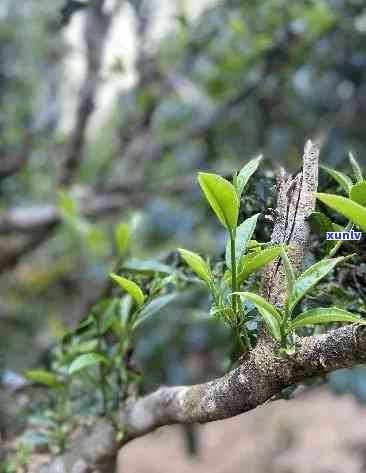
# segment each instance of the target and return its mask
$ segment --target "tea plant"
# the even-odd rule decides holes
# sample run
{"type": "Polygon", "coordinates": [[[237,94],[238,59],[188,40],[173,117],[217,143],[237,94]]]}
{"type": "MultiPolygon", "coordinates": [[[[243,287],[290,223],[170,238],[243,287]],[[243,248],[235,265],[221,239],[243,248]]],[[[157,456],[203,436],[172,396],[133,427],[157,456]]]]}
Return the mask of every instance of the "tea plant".
{"type": "Polygon", "coordinates": [[[207,286],[212,298],[211,316],[223,320],[229,324],[236,333],[243,353],[250,351],[251,343],[246,325],[249,320],[249,315],[237,294],[240,287],[248,277],[279,256],[282,248],[276,244],[267,248],[268,244],[260,243],[252,239],[253,234],[260,214],[253,215],[238,225],[238,217],[241,197],[250,178],[258,168],[261,158],[259,157],[250,161],[238,174],[234,174],[232,183],[218,175],[200,172],[198,176],[198,180],[205,197],[222,225],[227,229],[227,240],[225,256],[226,271],[222,277],[216,277],[211,268],[209,262],[204,261],[201,256],[185,249],[180,249],[180,254],[187,264],[207,286]]]}
{"type": "MultiPolygon", "coordinates": [[[[310,325],[334,323],[365,323],[361,317],[338,307],[322,307],[310,309],[295,315],[295,310],[306,295],[339,264],[346,261],[350,256],[327,257],[317,262],[297,276],[288,257],[286,245],[275,245],[257,241],[253,237],[260,213],[253,215],[239,223],[239,208],[247,183],[259,166],[261,156],[250,161],[238,174],[234,174],[232,183],[218,175],[202,172],[198,173],[198,182],[210,206],[227,233],[225,261],[219,264],[225,270],[219,270],[198,254],[186,249],[178,250],[182,259],[198,279],[193,278],[177,268],[161,262],[125,260],[130,238],[130,228],[125,224],[118,225],[115,232],[117,261],[114,271],[110,275],[111,285],[115,284],[123,293],[115,294],[111,286],[101,301],[92,307],[89,313],[72,332],[63,332],[60,341],[54,352],[54,357],[50,370],[28,370],[27,376],[32,382],[46,386],[52,390],[50,408],[43,413],[43,424],[48,426],[42,430],[52,448],[61,453],[68,447],[69,433],[78,421],[76,414],[80,415],[84,411],[105,415],[112,421],[121,439],[124,431],[114,415],[138,389],[141,379],[141,372],[132,360],[138,329],[147,319],[159,312],[192,282],[203,282],[209,291],[211,302],[210,316],[228,324],[236,335],[242,354],[248,356],[256,340],[256,329],[249,328],[252,321],[257,322],[256,309],[281,352],[291,356],[295,351],[294,334],[297,329],[310,325]],[[283,308],[276,307],[258,294],[244,289],[249,277],[277,258],[281,258],[286,273],[287,290],[283,308]]],[[[357,165],[353,162],[359,182],[351,185],[349,179],[332,171],[332,175],[349,190],[350,199],[340,198],[347,201],[348,209],[356,205],[365,211],[365,182],[357,165]]],[[[359,224],[359,215],[348,212],[347,216],[359,224]]],[[[318,198],[324,199],[323,194],[318,194],[318,198]]]]}
{"type": "MultiPolygon", "coordinates": [[[[330,220],[327,216],[320,212],[316,212],[313,217],[317,222],[319,226],[319,230],[323,233],[331,231],[349,231],[356,225],[366,232],[366,181],[363,176],[360,166],[351,152],[349,156],[350,163],[353,170],[353,179],[342,172],[323,166],[322,167],[327,173],[335,179],[341,188],[347,195],[347,197],[337,195],[322,193],[315,194],[319,200],[334,210],[346,217],[349,221],[345,227],[341,227],[330,220]]],[[[329,255],[334,256],[343,243],[340,241],[336,243],[328,242],[329,255]]]]}

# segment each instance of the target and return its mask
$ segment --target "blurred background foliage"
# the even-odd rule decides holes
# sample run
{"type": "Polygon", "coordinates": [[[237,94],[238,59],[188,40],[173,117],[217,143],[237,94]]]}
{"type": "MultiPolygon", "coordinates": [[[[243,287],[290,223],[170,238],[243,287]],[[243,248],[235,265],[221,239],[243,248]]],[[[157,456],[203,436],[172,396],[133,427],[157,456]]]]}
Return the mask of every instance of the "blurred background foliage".
{"type": "MultiPolygon", "coordinates": [[[[113,231],[119,222],[127,222],[132,230],[129,257],[177,261],[176,247],[186,247],[217,260],[223,255],[225,236],[204,201],[195,179],[197,170],[209,170],[229,176],[260,152],[266,158],[242,203],[242,218],[274,206],[276,172],[281,165],[294,172],[298,169],[304,142],[308,137],[322,142],[322,161],[349,173],[346,155],[351,149],[365,170],[364,118],[366,111],[366,7],[362,0],[264,0],[226,0],[211,3],[193,16],[193,2],[176,1],[169,4],[139,0],[76,2],[72,0],[2,0],[0,7],[0,267],[1,304],[0,309],[0,370],[3,386],[0,392],[0,428],[5,435],[14,429],[11,388],[16,374],[33,367],[49,365],[49,351],[66,328],[74,328],[105,291],[107,276],[117,260],[113,231]],[[113,45],[108,35],[113,24],[122,38],[131,41],[123,27],[126,16],[133,26],[133,62],[121,48],[107,65],[104,58],[113,45]],[[76,54],[83,70],[76,92],[66,87],[76,73],[67,61],[76,54]],[[81,42],[76,46],[69,43],[68,30],[79,24],[81,42]],[[104,104],[102,92],[112,84],[112,100],[104,104]],[[164,14],[168,20],[157,36],[156,24],[164,14]],[[124,79],[132,70],[135,79],[127,86],[124,79]],[[105,42],[97,58],[92,55],[105,42]]],[[[141,329],[136,356],[144,370],[144,390],[163,384],[192,383],[218,375],[229,366],[233,340],[227,328],[208,318],[206,293],[198,288],[186,293],[141,329]]],[[[356,248],[344,247],[358,253],[346,271],[339,270],[313,295],[314,301],[338,301],[351,310],[364,308],[366,273],[365,242],[356,248]]],[[[350,389],[366,401],[366,376],[362,368],[332,375],[331,384],[339,393],[350,389]]],[[[255,235],[258,240],[267,241],[272,227],[262,216],[255,235]]],[[[309,260],[323,253],[318,234],[313,236],[309,260]]],[[[321,189],[339,192],[327,176],[321,176],[321,189]]]]}

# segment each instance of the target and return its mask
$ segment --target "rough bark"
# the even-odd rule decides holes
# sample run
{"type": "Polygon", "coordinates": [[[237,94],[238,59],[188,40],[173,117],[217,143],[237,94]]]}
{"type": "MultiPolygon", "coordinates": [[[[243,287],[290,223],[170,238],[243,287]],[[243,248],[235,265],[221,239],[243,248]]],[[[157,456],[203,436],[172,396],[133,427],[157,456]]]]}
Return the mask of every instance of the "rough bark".
{"type": "Polygon", "coordinates": [[[125,411],[120,413],[120,420],[125,430],[125,436],[121,442],[116,442],[116,433],[111,423],[104,419],[98,420],[91,431],[85,431],[75,443],[72,450],[41,469],[41,473],[85,473],[96,470],[103,472],[107,465],[111,464],[119,448],[124,444],[161,426],[176,423],[208,422],[228,418],[248,411],[262,404],[288,386],[314,376],[320,376],[337,369],[350,367],[366,361],[366,327],[350,325],[333,330],[326,334],[297,339],[297,354],[291,357],[281,358],[272,348],[265,345],[258,345],[241,365],[224,376],[207,383],[190,386],[164,387],[149,395],[129,402],[125,411]]]}

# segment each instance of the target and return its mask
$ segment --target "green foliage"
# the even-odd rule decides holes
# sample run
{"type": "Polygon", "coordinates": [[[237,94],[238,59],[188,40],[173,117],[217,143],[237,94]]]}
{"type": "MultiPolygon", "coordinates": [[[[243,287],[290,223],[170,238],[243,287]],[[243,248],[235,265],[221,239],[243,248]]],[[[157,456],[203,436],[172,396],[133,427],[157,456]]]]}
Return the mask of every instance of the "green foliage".
{"type": "Polygon", "coordinates": [[[324,308],[317,308],[306,311],[297,316],[293,319],[292,315],[296,306],[307,293],[339,263],[348,258],[343,257],[328,259],[324,259],[311,266],[296,278],[290,261],[283,247],[282,246],[281,257],[286,272],[287,280],[287,295],[284,308],[280,310],[260,296],[256,294],[248,292],[238,292],[237,294],[242,297],[244,301],[248,300],[255,306],[262,317],[272,337],[281,344],[281,350],[288,354],[294,353],[295,348],[292,342],[292,335],[295,330],[305,326],[332,323],[354,323],[365,324],[366,321],[360,317],[345,310],[334,307],[324,308]]]}
{"type": "Polygon", "coordinates": [[[116,227],[115,232],[115,238],[117,250],[120,257],[123,256],[126,251],[127,250],[130,238],[130,229],[128,225],[124,223],[121,223],[116,227]]]}
{"type": "Polygon", "coordinates": [[[142,306],[144,302],[145,297],[141,289],[136,283],[125,278],[112,273],[110,276],[115,281],[127,292],[128,292],[135,301],[138,306],[142,306]]]}
{"type": "Polygon", "coordinates": [[[256,171],[262,159],[262,154],[256,158],[248,162],[240,171],[234,178],[234,183],[238,193],[239,198],[240,198],[250,178],[256,171]]]}
{"type": "Polygon", "coordinates": [[[353,154],[353,153],[350,152],[349,155],[349,159],[353,172],[355,178],[357,182],[359,182],[363,181],[363,174],[359,164],[353,154]]]}
{"type": "Polygon", "coordinates": [[[366,323],[366,321],[360,317],[353,314],[345,310],[334,307],[330,307],[326,308],[318,308],[309,310],[304,312],[299,315],[291,322],[290,327],[291,330],[310,325],[321,324],[326,324],[336,322],[342,322],[364,324],[366,323]]]}
{"type": "MultiPolygon", "coordinates": [[[[258,218],[260,214],[256,214],[246,220],[238,226],[236,230],[235,245],[236,265],[238,266],[241,258],[245,255],[247,248],[248,243],[251,239],[256,227],[258,218]]],[[[231,240],[229,234],[227,241],[225,257],[227,267],[231,270],[231,240]]]]}
{"type": "Polygon", "coordinates": [[[238,280],[239,284],[243,283],[250,275],[256,272],[271,262],[281,254],[281,246],[276,245],[264,249],[257,253],[251,254],[246,255],[241,257],[238,267],[238,280]]]}
{"type": "Polygon", "coordinates": [[[304,296],[323,278],[331,271],[332,271],[337,264],[344,261],[345,257],[337,257],[339,258],[324,259],[311,266],[297,278],[295,280],[288,297],[288,308],[291,315],[295,307],[304,296]]]}
{"type": "Polygon", "coordinates": [[[348,176],[341,172],[330,168],[326,166],[322,165],[321,164],[320,168],[327,172],[330,176],[334,178],[348,195],[352,186],[352,181],[348,176]]]}
{"type": "Polygon", "coordinates": [[[355,202],[362,206],[366,206],[366,181],[359,181],[359,182],[353,185],[350,190],[350,198],[355,202]]]}
{"type": "Polygon", "coordinates": [[[212,283],[212,276],[211,271],[209,266],[202,258],[202,257],[197,254],[187,250],[179,249],[181,255],[184,260],[194,273],[196,273],[199,277],[201,279],[206,282],[210,286],[212,283]]]}
{"type": "Polygon", "coordinates": [[[68,369],[70,375],[78,372],[92,366],[102,363],[108,364],[110,360],[103,355],[99,353],[95,353],[91,352],[91,353],[82,354],[73,360],[68,369]]]}
{"type": "Polygon", "coordinates": [[[342,214],[350,220],[356,225],[366,232],[366,208],[357,203],[350,199],[340,196],[330,194],[320,193],[315,194],[319,200],[324,203],[331,208],[342,214]]]}
{"type": "Polygon", "coordinates": [[[30,370],[25,373],[27,379],[36,383],[39,383],[47,386],[51,388],[58,388],[62,387],[62,385],[56,375],[50,372],[43,370],[30,370]]]}
{"type": "Polygon", "coordinates": [[[236,191],[233,185],[225,179],[220,176],[213,174],[200,172],[198,175],[198,180],[202,190],[211,207],[222,224],[231,232],[232,232],[236,229],[239,209],[239,199],[236,191]]]}

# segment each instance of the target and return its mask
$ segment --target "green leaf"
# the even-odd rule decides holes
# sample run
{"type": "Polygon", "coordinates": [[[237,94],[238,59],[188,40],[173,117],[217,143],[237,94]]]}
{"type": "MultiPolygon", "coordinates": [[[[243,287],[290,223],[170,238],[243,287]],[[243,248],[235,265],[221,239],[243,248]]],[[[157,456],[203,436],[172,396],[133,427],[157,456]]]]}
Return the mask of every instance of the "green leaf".
{"type": "Polygon", "coordinates": [[[356,159],[353,154],[353,153],[350,152],[349,154],[349,158],[352,169],[357,182],[359,182],[363,181],[363,176],[362,171],[356,159]]]}
{"type": "Polygon", "coordinates": [[[290,260],[286,251],[284,247],[282,247],[281,252],[281,257],[286,274],[287,280],[288,293],[289,295],[292,291],[295,281],[295,274],[290,260]]]}
{"type": "Polygon", "coordinates": [[[143,293],[141,289],[136,283],[125,278],[117,275],[111,272],[110,277],[118,283],[124,290],[130,294],[132,298],[136,301],[137,305],[139,306],[143,305],[144,301],[144,297],[143,293]]]}
{"type": "Polygon", "coordinates": [[[232,294],[236,294],[241,296],[247,299],[254,304],[257,308],[260,307],[271,313],[274,318],[280,323],[281,323],[282,318],[280,313],[276,308],[276,307],[261,296],[251,292],[235,292],[232,294]]]}
{"type": "Polygon", "coordinates": [[[105,333],[112,327],[114,319],[115,319],[117,311],[117,309],[119,306],[119,301],[117,298],[113,298],[115,299],[108,300],[108,304],[107,304],[105,309],[103,312],[100,324],[100,329],[101,335],[105,333]]]}
{"type": "Polygon", "coordinates": [[[329,231],[333,231],[331,220],[324,213],[320,212],[312,212],[309,218],[309,222],[313,230],[320,234],[324,234],[329,231]]]}
{"type": "Polygon", "coordinates": [[[341,187],[345,190],[348,195],[353,184],[351,179],[348,176],[341,172],[330,168],[326,166],[320,164],[320,168],[327,172],[332,178],[336,180],[341,187]]]}
{"type": "MultiPolygon", "coordinates": [[[[241,256],[243,256],[246,250],[247,245],[253,234],[257,223],[258,218],[260,214],[259,213],[245,220],[242,224],[238,226],[236,230],[235,249],[236,258],[237,262],[239,261],[241,256]]],[[[230,237],[228,237],[226,248],[226,263],[227,267],[231,269],[231,250],[230,237]]]]}
{"type": "Polygon", "coordinates": [[[76,358],[71,364],[68,370],[69,374],[73,374],[89,367],[101,363],[108,364],[110,360],[103,355],[99,353],[86,353],[88,354],[83,354],[76,358]]]}
{"type": "Polygon", "coordinates": [[[30,370],[25,373],[25,377],[29,380],[37,383],[45,385],[51,388],[61,388],[63,385],[58,379],[56,375],[48,371],[42,370],[30,370]]]}
{"type": "Polygon", "coordinates": [[[235,314],[232,308],[227,306],[213,306],[210,311],[210,315],[211,317],[216,319],[217,320],[223,320],[230,321],[234,319],[235,315],[235,314]]]}
{"type": "Polygon", "coordinates": [[[121,256],[125,253],[128,247],[130,236],[130,232],[129,227],[128,225],[124,223],[119,223],[121,224],[118,224],[115,230],[115,238],[118,255],[121,256]]]}
{"type": "Polygon", "coordinates": [[[138,318],[133,325],[133,329],[136,329],[140,325],[146,320],[162,309],[176,298],[176,294],[167,294],[169,295],[164,295],[156,298],[151,301],[145,305],[139,314],[138,318]]]}
{"type": "Polygon", "coordinates": [[[254,173],[257,169],[262,159],[262,155],[259,156],[249,161],[241,170],[238,174],[236,180],[236,187],[239,197],[240,198],[244,189],[250,178],[254,173]]]}
{"type": "Polygon", "coordinates": [[[366,206],[366,180],[363,180],[353,185],[350,191],[350,198],[355,202],[362,206],[366,206]]]}
{"type": "Polygon", "coordinates": [[[289,297],[289,308],[290,314],[296,305],[312,288],[334,268],[337,264],[345,259],[344,257],[340,257],[336,258],[327,258],[320,261],[311,266],[306,270],[296,279],[289,297]]]}
{"type": "Polygon", "coordinates": [[[183,249],[178,249],[179,252],[182,258],[192,270],[196,274],[209,285],[212,283],[212,277],[210,269],[208,265],[201,256],[193,252],[183,249]]]}
{"type": "Polygon", "coordinates": [[[59,192],[59,196],[58,205],[63,217],[70,218],[75,218],[79,216],[79,211],[78,207],[76,203],[69,194],[65,191],[61,191],[59,192]]]}
{"type": "MultiPolygon", "coordinates": [[[[333,223],[324,213],[320,212],[312,212],[309,219],[309,223],[312,230],[320,235],[325,239],[326,233],[334,231],[333,223]]],[[[327,254],[330,251],[336,243],[335,241],[325,240],[325,250],[327,254]]]]}
{"type": "Polygon", "coordinates": [[[246,255],[240,259],[238,273],[238,284],[240,284],[251,274],[259,270],[272,261],[281,254],[281,246],[273,246],[254,254],[246,255]]]}
{"type": "Polygon", "coordinates": [[[359,227],[366,232],[366,208],[347,198],[330,194],[320,193],[316,193],[316,197],[321,201],[333,209],[337,211],[346,217],[359,227]]]}
{"type": "Polygon", "coordinates": [[[272,335],[276,340],[281,341],[281,328],[282,318],[280,312],[269,302],[262,297],[256,294],[248,292],[237,292],[232,294],[237,294],[247,299],[253,303],[263,318],[272,335]]]}
{"type": "Polygon", "coordinates": [[[292,321],[290,325],[290,329],[294,329],[305,326],[310,325],[321,324],[325,324],[334,322],[338,322],[361,323],[365,325],[366,321],[355,315],[345,310],[334,307],[330,307],[328,308],[318,308],[309,310],[304,312],[299,315],[292,321]]]}
{"type": "Polygon", "coordinates": [[[145,260],[143,261],[135,259],[130,259],[122,264],[121,269],[126,271],[148,275],[152,275],[156,273],[161,274],[167,275],[172,274],[177,270],[165,264],[161,263],[157,261],[149,260],[145,260]]]}
{"type": "Polygon", "coordinates": [[[198,180],[202,190],[206,198],[220,221],[229,231],[233,231],[236,227],[237,223],[239,208],[239,199],[236,190],[232,184],[220,176],[213,174],[200,172],[198,175],[198,180]]]}

